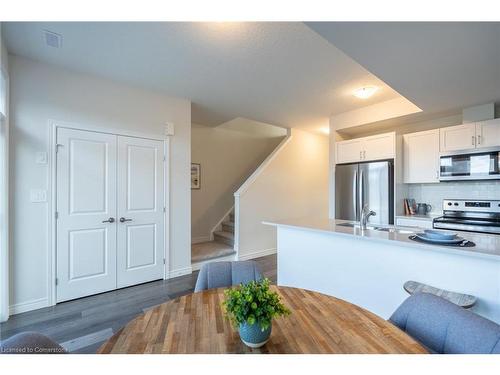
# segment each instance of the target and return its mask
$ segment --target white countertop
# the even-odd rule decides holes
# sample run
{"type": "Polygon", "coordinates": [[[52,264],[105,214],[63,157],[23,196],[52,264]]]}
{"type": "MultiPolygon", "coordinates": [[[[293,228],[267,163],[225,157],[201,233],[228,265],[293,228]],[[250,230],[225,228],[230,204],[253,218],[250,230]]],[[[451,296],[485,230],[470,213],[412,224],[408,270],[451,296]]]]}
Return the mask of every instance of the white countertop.
{"type": "MultiPolygon", "coordinates": [[[[354,236],[362,240],[372,240],[403,243],[404,245],[418,248],[465,255],[492,258],[500,261],[500,235],[480,234],[465,232],[456,232],[460,236],[475,243],[475,247],[462,247],[446,246],[434,244],[417,242],[409,239],[409,233],[402,233],[371,230],[370,229],[362,230],[359,228],[338,225],[349,221],[324,218],[304,218],[302,219],[279,220],[277,221],[264,221],[263,224],[277,226],[327,233],[334,235],[349,236],[354,236]]],[[[415,228],[399,227],[398,228],[415,232],[415,228]]]]}
{"type": "Polygon", "coordinates": [[[415,215],[396,215],[396,218],[409,219],[421,220],[432,221],[434,218],[442,216],[442,213],[430,213],[426,215],[413,214],[415,215]]]}

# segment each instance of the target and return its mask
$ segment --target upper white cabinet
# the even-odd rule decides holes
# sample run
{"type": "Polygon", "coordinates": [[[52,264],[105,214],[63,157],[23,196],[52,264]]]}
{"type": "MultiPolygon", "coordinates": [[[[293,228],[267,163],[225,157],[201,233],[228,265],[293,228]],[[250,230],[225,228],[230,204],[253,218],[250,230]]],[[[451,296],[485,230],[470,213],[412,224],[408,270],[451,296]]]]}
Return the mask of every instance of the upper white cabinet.
{"type": "Polygon", "coordinates": [[[478,122],[443,128],[440,129],[440,152],[448,152],[462,150],[487,148],[500,146],[500,118],[478,122]]]}
{"type": "Polygon", "coordinates": [[[434,130],[425,131],[403,135],[403,146],[404,152],[403,156],[404,174],[404,183],[435,183],[439,182],[439,153],[440,143],[439,145],[440,133],[438,128],[434,130]]]}
{"type": "Polygon", "coordinates": [[[440,130],[440,152],[447,152],[468,149],[475,148],[476,142],[476,127],[475,123],[469,123],[471,124],[466,124],[442,128],[440,130]]]}
{"type": "Polygon", "coordinates": [[[361,139],[352,139],[354,140],[349,140],[336,143],[336,163],[346,163],[360,161],[362,157],[362,143],[361,139]]]}
{"type": "Polygon", "coordinates": [[[395,152],[395,133],[386,133],[381,135],[372,136],[364,138],[363,160],[378,160],[385,159],[394,158],[395,152]]]}
{"type": "Polygon", "coordinates": [[[484,121],[476,123],[476,148],[483,148],[500,146],[500,118],[484,121]]]}
{"type": "Polygon", "coordinates": [[[395,154],[395,132],[377,135],[338,142],[336,144],[336,163],[339,164],[344,163],[366,161],[388,159],[394,158],[395,154]]]}

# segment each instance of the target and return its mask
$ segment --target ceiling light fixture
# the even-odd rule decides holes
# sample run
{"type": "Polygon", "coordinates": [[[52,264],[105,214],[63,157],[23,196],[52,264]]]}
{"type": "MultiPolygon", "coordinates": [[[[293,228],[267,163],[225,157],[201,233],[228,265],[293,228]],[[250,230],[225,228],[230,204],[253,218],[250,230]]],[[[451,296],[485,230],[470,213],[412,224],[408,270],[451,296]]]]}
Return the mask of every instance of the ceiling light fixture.
{"type": "Polygon", "coordinates": [[[358,89],[354,91],[354,96],[361,99],[367,99],[371,97],[378,89],[378,88],[373,86],[369,86],[367,87],[363,87],[358,89]]]}

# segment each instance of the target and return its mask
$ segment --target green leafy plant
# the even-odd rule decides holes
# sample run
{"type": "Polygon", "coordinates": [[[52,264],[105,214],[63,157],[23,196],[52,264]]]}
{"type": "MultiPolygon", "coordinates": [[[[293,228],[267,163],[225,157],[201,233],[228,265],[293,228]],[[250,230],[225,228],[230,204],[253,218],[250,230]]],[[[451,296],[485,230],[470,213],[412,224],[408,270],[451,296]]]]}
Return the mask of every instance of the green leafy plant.
{"type": "Polygon", "coordinates": [[[290,310],[281,303],[279,295],[275,292],[269,290],[270,281],[266,278],[259,281],[252,281],[246,284],[241,284],[237,287],[225,290],[225,299],[222,304],[226,316],[237,328],[241,323],[246,323],[250,325],[259,324],[262,331],[266,330],[270,325],[273,318],[279,316],[285,316],[290,314],[290,310]]]}

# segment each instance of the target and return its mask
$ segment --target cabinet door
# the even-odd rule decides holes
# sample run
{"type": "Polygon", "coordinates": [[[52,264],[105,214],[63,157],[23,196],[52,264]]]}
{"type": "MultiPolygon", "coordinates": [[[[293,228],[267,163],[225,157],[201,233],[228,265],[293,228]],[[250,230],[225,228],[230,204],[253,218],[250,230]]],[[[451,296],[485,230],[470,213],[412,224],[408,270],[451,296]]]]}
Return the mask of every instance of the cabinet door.
{"type": "Polygon", "coordinates": [[[474,149],[476,145],[476,131],[474,123],[442,128],[440,130],[440,152],[446,152],[459,150],[474,149]]]}
{"type": "Polygon", "coordinates": [[[500,118],[490,120],[478,122],[476,126],[477,148],[483,148],[500,146],[500,118]]]}
{"type": "Polygon", "coordinates": [[[395,152],[395,133],[387,133],[374,136],[364,138],[363,145],[363,161],[379,160],[386,159],[394,158],[395,152]]]}
{"type": "Polygon", "coordinates": [[[357,162],[361,160],[362,150],[362,143],[361,139],[355,139],[351,140],[343,141],[336,143],[336,164],[342,163],[357,162]]]}
{"type": "Polygon", "coordinates": [[[434,183],[439,182],[439,129],[408,134],[403,136],[404,144],[404,183],[434,183]]]}

